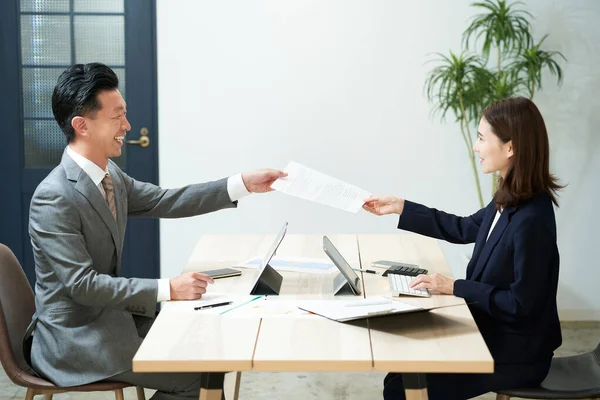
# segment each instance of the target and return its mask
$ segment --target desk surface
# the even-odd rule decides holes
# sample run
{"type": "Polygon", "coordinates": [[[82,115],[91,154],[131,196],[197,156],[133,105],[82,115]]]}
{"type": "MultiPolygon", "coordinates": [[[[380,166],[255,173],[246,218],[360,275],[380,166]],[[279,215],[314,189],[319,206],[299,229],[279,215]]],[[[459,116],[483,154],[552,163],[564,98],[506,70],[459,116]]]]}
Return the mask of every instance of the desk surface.
{"type": "MultiPolygon", "coordinates": [[[[429,298],[403,297],[403,301],[426,306],[461,304],[424,313],[375,318],[347,323],[339,323],[314,315],[288,315],[279,317],[237,316],[233,313],[221,316],[195,313],[192,307],[182,307],[182,302],[167,302],[133,360],[133,370],[137,372],[248,371],[302,371],[325,372],[329,371],[458,372],[493,372],[493,360],[463,300],[452,296],[434,295],[429,298]]],[[[440,248],[435,240],[412,234],[389,235],[328,235],[340,252],[354,267],[373,268],[371,262],[382,259],[395,260],[418,264],[432,272],[451,274],[440,248]]],[[[185,269],[196,271],[227,267],[250,258],[264,255],[274,239],[274,235],[206,235],[201,237],[185,269]]],[[[291,300],[313,298],[349,299],[347,295],[333,297],[333,276],[280,271],[284,278],[279,298],[291,300]]],[[[277,256],[326,258],[322,248],[322,235],[286,235],[278,250],[277,256]]],[[[258,270],[244,268],[242,276],[216,280],[208,292],[248,294],[258,270]]],[[[362,274],[363,293],[365,297],[391,294],[387,280],[380,275],[362,274]]]]}

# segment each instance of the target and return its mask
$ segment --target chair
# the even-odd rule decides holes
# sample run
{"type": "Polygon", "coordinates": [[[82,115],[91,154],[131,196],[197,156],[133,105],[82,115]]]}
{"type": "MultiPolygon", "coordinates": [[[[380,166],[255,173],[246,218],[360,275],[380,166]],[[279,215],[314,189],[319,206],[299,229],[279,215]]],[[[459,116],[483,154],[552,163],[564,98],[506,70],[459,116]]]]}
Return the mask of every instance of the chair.
{"type": "Polygon", "coordinates": [[[509,390],[505,390],[497,392],[496,400],[508,400],[512,397],[516,397],[528,399],[596,399],[600,398],[600,343],[594,350],[586,353],[567,357],[557,357],[553,358],[550,370],[544,381],[536,388],[528,388],[509,390]]]}
{"type": "MultiPolygon", "coordinates": [[[[114,391],[116,400],[123,400],[123,389],[133,385],[117,382],[100,382],[71,387],[59,387],[41,378],[36,376],[25,360],[23,350],[22,339],[34,312],[35,308],[33,292],[18,261],[10,249],[4,245],[0,243],[0,361],[9,379],[15,384],[27,388],[26,400],[32,400],[35,395],[44,394],[46,400],[51,400],[54,393],[75,392],[114,391]]],[[[145,400],[143,388],[136,387],[138,400],[145,400]]]]}

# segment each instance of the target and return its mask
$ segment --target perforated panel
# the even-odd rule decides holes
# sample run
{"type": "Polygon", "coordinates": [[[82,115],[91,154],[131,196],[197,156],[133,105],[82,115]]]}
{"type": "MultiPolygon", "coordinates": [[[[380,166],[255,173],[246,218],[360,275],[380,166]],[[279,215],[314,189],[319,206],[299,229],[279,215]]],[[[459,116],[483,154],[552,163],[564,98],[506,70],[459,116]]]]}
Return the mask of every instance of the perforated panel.
{"type": "Polygon", "coordinates": [[[119,90],[121,93],[124,99],[127,100],[126,95],[126,88],[125,73],[125,69],[123,68],[112,68],[114,72],[115,72],[119,79],[119,90]]]}
{"type": "Polygon", "coordinates": [[[31,168],[52,167],[59,164],[64,149],[66,145],[66,138],[54,120],[24,120],[24,146],[25,168],[31,168]]]}
{"type": "Polygon", "coordinates": [[[21,12],[70,12],[70,0],[21,0],[21,12]]]}
{"type": "Polygon", "coordinates": [[[23,64],[44,65],[71,65],[71,44],[70,23],[69,16],[43,15],[21,15],[21,28],[22,60],[23,64]]]}
{"type": "Polygon", "coordinates": [[[85,63],[99,61],[109,65],[124,65],[125,61],[124,42],[124,16],[77,16],[74,17],[75,35],[75,59],[77,63],[85,63]]]}
{"type": "Polygon", "coordinates": [[[74,0],[74,11],[79,13],[80,12],[91,12],[114,13],[124,13],[124,0],[74,0]]]}
{"type": "Polygon", "coordinates": [[[53,90],[59,76],[63,72],[64,68],[23,68],[23,109],[25,118],[49,118],[53,117],[51,106],[51,99],[53,90]]]}

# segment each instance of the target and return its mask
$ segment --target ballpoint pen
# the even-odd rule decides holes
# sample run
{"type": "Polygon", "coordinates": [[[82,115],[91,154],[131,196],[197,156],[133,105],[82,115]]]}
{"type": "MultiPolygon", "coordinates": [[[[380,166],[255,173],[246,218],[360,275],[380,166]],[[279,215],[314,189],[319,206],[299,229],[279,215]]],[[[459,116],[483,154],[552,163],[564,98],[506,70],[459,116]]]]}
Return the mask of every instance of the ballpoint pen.
{"type": "Polygon", "coordinates": [[[228,302],[224,302],[212,304],[201,306],[194,307],[194,310],[199,310],[208,309],[221,306],[229,305],[233,303],[232,301],[226,301],[228,302]]]}
{"type": "Polygon", "coordinates": [[[353,270],[372,274],[376,274],[378,273],[374,270],[366,269],[355,268],[352,268],[353,270]]]}

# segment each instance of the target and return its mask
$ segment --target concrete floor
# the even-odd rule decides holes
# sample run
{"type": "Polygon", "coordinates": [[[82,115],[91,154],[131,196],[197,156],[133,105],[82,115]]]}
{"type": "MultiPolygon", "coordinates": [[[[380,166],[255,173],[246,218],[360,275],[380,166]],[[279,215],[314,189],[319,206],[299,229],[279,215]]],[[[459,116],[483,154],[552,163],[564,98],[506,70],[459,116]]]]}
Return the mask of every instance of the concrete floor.
{"type": "MultiPolygon", "coordinates": [[[[240,400],[268,399],[273,400],[312,400],[323,399],[346,400],[369,400],[382,398],[382,382],[385,374],[377,373],[364,374],[360,373],[243,373],[240,391],[240,400]]],[[[596,347],[600,341],[600,322],[571,322],[563,324],[563,344],[558,350],[556,354],[560,356],[582,353],[590,350],[596,347]]],[[[25,399],[25,389],[16,386],[11,383],[2,370],[0,370],[0,400],[17,399],[25,399]]],[[[111,400],[115,397],[110,393],[72,393],[53,396],[57,400],[75,400],[79,399],[102,400],[111,400]]],[[[137,398],[134,389],[126,389],[125,399],[133,400],[137,398]]],[[[230,399],[231,387],[229,377],[226,377],[226,396],[230,399]]],[[[494,400],[496,395],[488,394],[476,398],[480,400],[494,400]]],[[[147,389],[146,395],[149,400],[153,392],[147,389]]]]}

